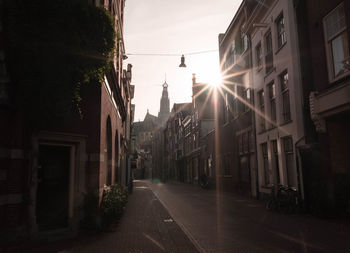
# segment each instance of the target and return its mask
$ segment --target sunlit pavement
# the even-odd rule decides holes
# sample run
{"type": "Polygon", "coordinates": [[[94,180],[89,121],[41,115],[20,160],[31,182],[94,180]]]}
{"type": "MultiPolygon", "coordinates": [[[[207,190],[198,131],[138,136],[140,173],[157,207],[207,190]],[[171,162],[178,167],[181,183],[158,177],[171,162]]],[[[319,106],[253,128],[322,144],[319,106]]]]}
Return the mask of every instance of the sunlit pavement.
{"type": "Polygon", "coordinates": [[[204,190],[196,186],[175,182],[163,184],[146,181],[160,201],[167,209],[171,215],[201,252],[350,252],[350,233],[349,222],[343,222],[331,220],[323,220],[305,215],[286,215],[266,210],[261,202],[229,194],[218,194],[213,190],[204,190]]]}

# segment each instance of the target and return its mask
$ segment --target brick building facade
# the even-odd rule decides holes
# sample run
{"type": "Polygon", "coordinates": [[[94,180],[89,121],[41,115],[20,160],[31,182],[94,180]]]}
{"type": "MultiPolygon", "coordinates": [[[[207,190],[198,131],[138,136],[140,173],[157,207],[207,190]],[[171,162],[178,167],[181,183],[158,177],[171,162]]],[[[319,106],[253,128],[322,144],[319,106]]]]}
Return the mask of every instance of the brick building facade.
{"type": "MultiPolygon", "coordinates": [[[[123,17],[125,1],[121,0],[88,2],[106,9],[114,20],[115,30],[118,36],[115,47],[116,51],[114,60],[102,83],[93,83],[81,89],[82,102],[81,106],[85,113],[81,120],[79,116],[68,117],[54,125],[49,127],[40,126],[34,131],[27,131],[20,105],[16,101],[21,98],[14,92],[10,94],[6,92],[7,86],[3,85],[3,76],[12,78],[10,73],[0,72],[1,90],[0,118],[1,122],[0,149],[0,235],[10,234],[12,239],[19,235],[37,237],[48,231],[77,231],[79,223],[84,214],[83,209],[84,195],[89,192],[95,193],[101,199],[103,190],[111,184],[119,183],[126,186],[130,176],[130,159],[128,151],[130,140],[130,128],[132,120],[131,103],[134,88],[131,84],[131,64],[123,71],[123,56],[125,51],[123,41],[123,17]]],[[[4,51],[0,49],[1,69],[4,65],[3,60],[4,51]]],[[[15,86],[20,84],[10,83],[15,86]]]]}

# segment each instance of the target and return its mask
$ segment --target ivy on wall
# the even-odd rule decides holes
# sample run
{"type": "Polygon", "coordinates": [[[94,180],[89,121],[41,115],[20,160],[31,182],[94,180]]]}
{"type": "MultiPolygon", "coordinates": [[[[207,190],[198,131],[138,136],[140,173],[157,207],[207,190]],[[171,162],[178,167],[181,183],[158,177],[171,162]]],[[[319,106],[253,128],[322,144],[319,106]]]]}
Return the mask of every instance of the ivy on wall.
{"type": "Polygon", "coordinates": [[[85,0],[61,0],[57,1],[37,0],[4,0],[4,24],[7,41],[7,47],[8,63],[14,92],[17,99],[16,103],[21,106],[33,125],[39,125],[45,122],[54,122],[72,114],[79,114],[82,118],[83,114],[81,107],[81,86],[91,83],[95,83],[101,80],[108,69],[112,60],[115,47],[115,34],[113,21],[109,14],[103,9],[90,4],[85,0]]]}

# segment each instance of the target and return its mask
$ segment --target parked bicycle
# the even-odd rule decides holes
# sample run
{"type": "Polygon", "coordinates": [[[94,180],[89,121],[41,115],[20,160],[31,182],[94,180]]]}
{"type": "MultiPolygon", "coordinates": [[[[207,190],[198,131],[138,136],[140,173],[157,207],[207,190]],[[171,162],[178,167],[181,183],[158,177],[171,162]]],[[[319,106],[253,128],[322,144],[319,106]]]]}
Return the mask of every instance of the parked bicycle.
{"type": "Polygon", "coordinates": [[[209,179],[207,175],[206,174],[202,174],[201,176],[200,174],[199,181],[199,186],[200,184],[201,188],[206,189],[208,189],[210,185],[209,184],[209,179]]]}
{"type": "Polygon", "coordinates": [[[272,187],[272,191],[270,197],[270,198],[266,203],[266,209],[271,210],[275,210],[282,213],[291,214],[298,213],[300,210],[300,201],[299,194],[295,187],[291,187],[280,185],[276,185],[278,186],[273,185],[272,187]]]}

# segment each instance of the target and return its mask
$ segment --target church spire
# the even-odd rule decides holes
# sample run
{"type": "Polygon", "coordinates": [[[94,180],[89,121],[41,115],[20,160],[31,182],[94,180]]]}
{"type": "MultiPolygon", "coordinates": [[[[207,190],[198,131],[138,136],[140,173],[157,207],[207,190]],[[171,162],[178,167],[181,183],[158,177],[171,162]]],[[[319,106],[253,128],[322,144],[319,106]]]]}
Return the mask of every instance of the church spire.
{"type": "Polygon", "coordinates": [[[166,120],[167,120],[170,113],[170,105],[168,94],[168,85],[166,81],[166,73],[165,75],[165,80],[162,86],[163,87],[162,96],[160,102],[160,110],[158,116],[161,124],[164,124],[166,120]]]}

